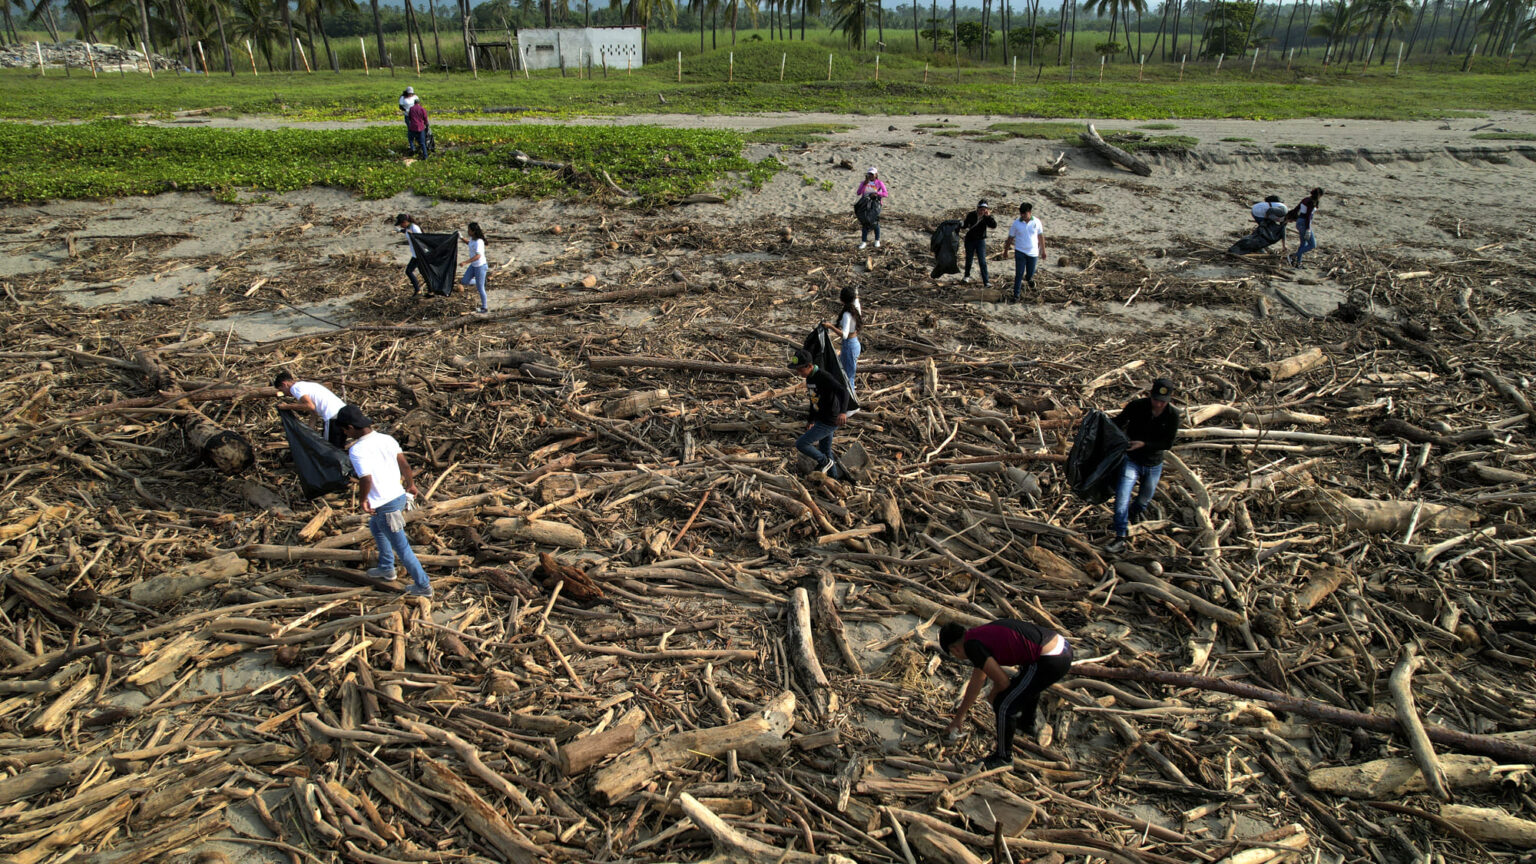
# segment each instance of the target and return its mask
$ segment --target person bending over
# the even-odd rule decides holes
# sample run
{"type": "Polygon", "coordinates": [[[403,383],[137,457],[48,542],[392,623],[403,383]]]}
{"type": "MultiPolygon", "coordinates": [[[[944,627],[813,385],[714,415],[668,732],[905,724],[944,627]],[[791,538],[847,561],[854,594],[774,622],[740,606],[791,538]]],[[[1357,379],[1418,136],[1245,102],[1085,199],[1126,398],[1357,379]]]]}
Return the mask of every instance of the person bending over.
{"type": "Polygon", "coordinates": [[[996,730],[996,747],[984,761],[984,768],[991,769],[1011,764],[1013,738],[1017,727],[1022,726],[1029,735],[1034,736],[1039,699],[1045,690],[1063,677],[1071,668],[1072,650],[1065,637],[1050,630],[1016,619],[1000,619],[990,623],[967,629],[957,624],[946,624],[940,631],[940,647],[953,658],[970,662],[974,669],[954,718],[945,730],[949,737],[958,732],[971,708],[977,702],[983,682],[990,680],[993,685],[988,698],[994,714],[996,730]],[[1011,679],[1002,669],[1006,666],[1017,667],[1018,671],[1011,679]]]}

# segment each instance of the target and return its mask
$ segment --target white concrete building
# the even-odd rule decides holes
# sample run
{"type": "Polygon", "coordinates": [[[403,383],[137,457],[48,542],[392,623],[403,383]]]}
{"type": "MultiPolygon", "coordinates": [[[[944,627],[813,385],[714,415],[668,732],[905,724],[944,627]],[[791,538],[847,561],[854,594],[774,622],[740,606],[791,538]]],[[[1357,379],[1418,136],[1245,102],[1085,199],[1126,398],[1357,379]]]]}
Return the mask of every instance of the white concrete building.
{"type": "Polygon", "coordinates": [[[643,28],[636,26],[582,28],[520,29],[517,34],[519,48],[530,70],[563,68],[600,67],[605,61],[610,68],[640,68],[643,64],[643,28]]]}

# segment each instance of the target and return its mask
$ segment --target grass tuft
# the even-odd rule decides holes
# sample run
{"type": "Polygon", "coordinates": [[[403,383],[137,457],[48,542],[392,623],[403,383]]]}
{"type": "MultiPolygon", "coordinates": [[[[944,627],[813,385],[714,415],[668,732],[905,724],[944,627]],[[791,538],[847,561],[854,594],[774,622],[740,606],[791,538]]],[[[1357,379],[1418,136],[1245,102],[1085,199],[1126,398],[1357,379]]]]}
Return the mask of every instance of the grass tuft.
{"type": "Polygon", "coordinates": [[[825,123],[802,123],[768,127],[744,132],[743,139],[749,143],[758,143],[800,146],[828,140],[828,135],[849,131],[857,127],[847,124],[825,123]]]}
{"type": "Polygon", "coordinates": [[[1086,128],[1076,124],[1049,122],[1025,121],[1027,122],[1011,122],[995,123],[987,127],[993,132],[1006,133],[1015,138],[1046,139],[1055,139],[1069,137],[1075,140],[1078,133],[1086,128]]]}
{"type": "Polygon", "coordinates": [[[1154,136],[1138,131],[1114,131],[1106,130],[1101,133],[1105,140],[1129,152],[1154,153],[1188,153],[1200,144],[1196,137],[1182,135],[1154,136]]]}
{"type": "Polygon", "coordinates": [[[1234,136],[1230,137],[1226,137],[1219,139],[1223,142],[1230,143],[1253,143],[1255,139],[1247,137],[1234,136]]]}
{"type": "Polygon", "coordinates": [[[1329,149],[1327,145],[1319,143],[1277,143],[1274,148],[1303,152],[1306,153],[1320,153],[1325,152],[1329,149]]]}
{"type": "Polygon", "coordinates": [[[1536,141],[1536,133],[1518,132],[1486,132],[1473,134],[1472,138],[1480,140],[1534,141],[1536,141]]]}
{"type": "Polygon", "coordinates": [[[1175,130],[1179,128],[1177,124],[1169,123],[1150,123],[1138,125],[1138,129],[1158,131],[1164,131],[1175,130]]]}

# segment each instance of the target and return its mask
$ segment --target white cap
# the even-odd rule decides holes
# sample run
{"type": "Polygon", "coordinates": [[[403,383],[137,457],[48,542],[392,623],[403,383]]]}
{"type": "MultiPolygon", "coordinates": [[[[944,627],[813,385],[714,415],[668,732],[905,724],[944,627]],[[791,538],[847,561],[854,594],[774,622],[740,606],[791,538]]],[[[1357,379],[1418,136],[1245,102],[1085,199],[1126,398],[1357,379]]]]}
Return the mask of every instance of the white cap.
{"type": "Polygon", "coordinates": [[[867,171],[868,174],[878,175],[878,169],[875,167],[870,167],[867,171]]]}

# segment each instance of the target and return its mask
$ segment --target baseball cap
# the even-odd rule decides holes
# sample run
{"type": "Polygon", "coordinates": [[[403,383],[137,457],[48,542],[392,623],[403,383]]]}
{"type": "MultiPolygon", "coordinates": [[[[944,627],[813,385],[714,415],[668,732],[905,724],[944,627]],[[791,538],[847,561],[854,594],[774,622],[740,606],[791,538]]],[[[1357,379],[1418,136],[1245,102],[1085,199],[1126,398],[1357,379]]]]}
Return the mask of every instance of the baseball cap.
{"type": "Polygon", "coordinates": [[[409,86],[404,91],[405,95],[415,95],[414,87],[409,86]]]}
{"type": "Polygon", "coordinates": [[[983,199],[978,202],[977,207],[978,209],[982,208],[986,208],[990,209],[990,205],[987,201],[983,199]]]}
{"type": "Polygon", "coordinates": [[[355,405],[349,404],[342,407],[335,417],[335,422],[341,425],[357,428],[368,428],[372,426],[372,421],[355,405]]]}
{"type": "Polygon", "coordinates": [[[1177,391],[1174,384],[1169,378],[1156,378],[1153,383],[1150,392],[1151,398],[1161,401],[1166,401],[1177,391]]]}
{"type": "Polygon", "coordinates": [[[803,350],[796,350],[791,355],[790,361],[788,364],[788,368],[799,368],[812,365],[814,364],[809,354],[803,350]]]}
{"type": "Polygon", "coordinates": [[[878,167],[870,167],[867,171],[868,174],[878,175],[878,167]]]}

